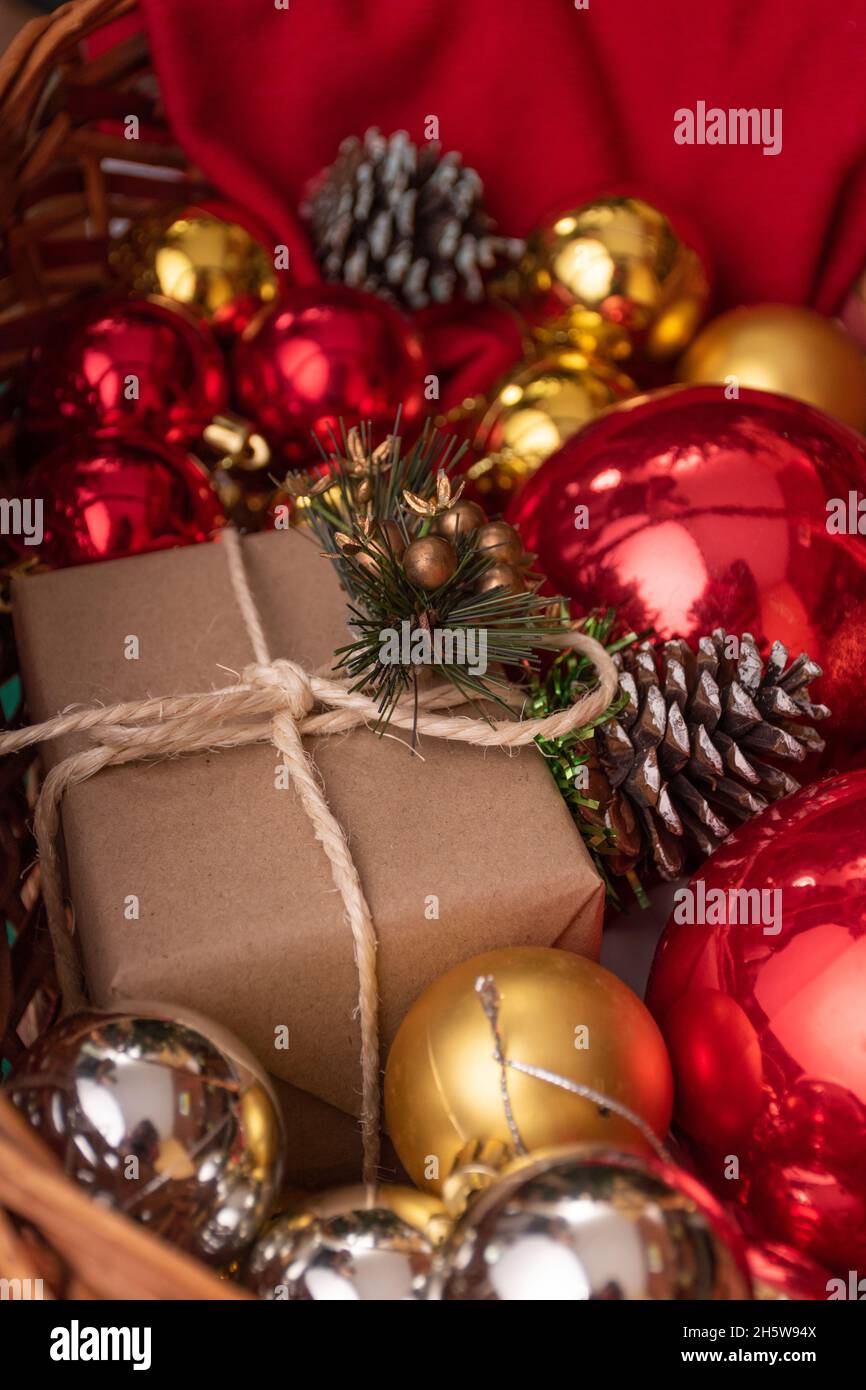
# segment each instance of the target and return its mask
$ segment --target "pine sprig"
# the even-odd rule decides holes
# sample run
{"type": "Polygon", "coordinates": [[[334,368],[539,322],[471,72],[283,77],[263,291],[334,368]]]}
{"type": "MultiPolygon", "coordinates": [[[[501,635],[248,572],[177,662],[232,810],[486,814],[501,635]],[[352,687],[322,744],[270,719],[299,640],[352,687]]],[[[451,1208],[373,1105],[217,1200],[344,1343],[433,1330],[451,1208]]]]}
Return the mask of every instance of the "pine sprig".
{"type": "Polygon", "coordinates": [[[334,564],[348,599],[348,621],[354,637],[336,652],[337,668],[378,704],[380,730],[385,728],[399,698],[417,689],[431,663],[436,677],[450,681],[473,706],[486,701],[510,710],[509,683],[500,671],[502,666],[536,667],[539,650],[557,647],[556,635],[568,625],[557,602],[538,597],[536,578],[527,571],[532,557],[522,557],[520,593],[503,586],[479,591],[495,558],[475,528],[459,528],[446,542],[453,552],[453,571],[432,588],[407,573],[406,559],[413,543],[435,534],[439,519],[459,504],[463,484],[454,484],[454,473],[466,446],[427,425],[411,450],[401,449],[398,417],[393,435],[375,447],[369,425],[333,433],[330,451],[322,450],[321,476],[293,472],[286,485],[301,506],[321,552],[334,564]],[[383,660],[383,633],[428,633],[434,653],[438,635],[446,658],[383,660]],[[487,669],[479,672],[477,654],[483,646],[487,669]]]}
{"type": "MultiPolygon", "coordinates": [[[[597,816],[587,816],[585,812],[599,812],[601,804],[584,790],[585,773],[593,750],[595,730],[616,716],[624,707],[625,697],[619,693],[607,708],[586,725],[560,738],[536,740],[606,889],[608,899],[618,911],[623,905],[608,863],[618,850],[616,831],[597,816]]],[[[543,676],[536,668],[529,672],[530,695],[526,716],[540,718],[567,707],[583,696],[594,684],[594,668],[588,657],[574,649],[566,649],[557,656],[543,676]]],[[[645,635],[630,631],[612,638],[617,626],[616,610],[611,609],[590,614],[574,625],[602,644],[611,656],[634,645],[645,635]]],[[[631,869],[625,877],[640,905],[645,908],[649,901],[637,873],[631,869]]]]}

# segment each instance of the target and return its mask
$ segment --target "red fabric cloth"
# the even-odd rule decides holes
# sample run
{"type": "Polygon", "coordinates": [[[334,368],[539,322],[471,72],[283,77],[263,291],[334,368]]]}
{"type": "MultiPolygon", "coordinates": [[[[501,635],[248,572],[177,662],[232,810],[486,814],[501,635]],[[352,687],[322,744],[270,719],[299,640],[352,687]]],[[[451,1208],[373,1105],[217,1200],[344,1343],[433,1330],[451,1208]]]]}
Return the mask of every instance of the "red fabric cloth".
{"type": "MultiPolygon", "coordinates": [[[[294,277],[308,280],[316,274],[296,211],[305,182],[332,159],[341,138],[375,124],[387,133],[402,127],[421,140],[425,116],[438,116],[443,147],[456,149],[482,174],[491,210],[505,233],[524,234],[542,217],[609,186],[635,186],[665,206],[682,209],[699,224],[715,269],[718,306],[762,300],[804,302],[834,313],[866,259],[866,6],[862,0],[728,0],[716,6],[690,0],[591,0],[584,11],[563,0],[292,0],[286,11],[265,0],[142,0],[155,62],[175,132],[192,159],[223,192],[258,215],[291,250],[294,277]],[[701,101],[709,106],[782,108],[782,151],[773,158],[755,146],[676,145],[673,112],[701,101]]],[[[464,348],[464,367],[483,346],[486,372],[516,346],[481,316],[464,348]]],[[[461,353],[439,323],[436,342],[452,357],[461,353]]],[[[459,390],[472,389],[472,372],[462,371],[459,390]]]]}

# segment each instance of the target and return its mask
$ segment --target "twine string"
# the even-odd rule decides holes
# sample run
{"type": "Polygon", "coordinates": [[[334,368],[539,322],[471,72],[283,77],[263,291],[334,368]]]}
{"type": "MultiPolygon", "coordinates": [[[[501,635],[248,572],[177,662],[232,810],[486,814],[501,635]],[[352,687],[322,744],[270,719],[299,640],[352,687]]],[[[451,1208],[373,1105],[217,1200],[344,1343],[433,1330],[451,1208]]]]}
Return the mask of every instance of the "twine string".
{"type": "MultiPolygon", "coordinates": [[[[59,849],[60,816],[64,793],[107,768],[160,758],[268,741],[281,753],[303,808],[328,859],[353,940],[358,977],[358,1014],[361,1037],[361,1122],[365,1181],[376,1180],[379,1155],[379,1048],[376,932],[368,903],[343,830],[331,812],[313,762],[301,743],[304,736],[325,736],[379,723],[378,705],[343,679],[309,673],[293,661],[271,658],[261,618],[246,573],[238,533],[228,528],[221,537],[235,597],[255,656],[238,683],[213,691],[65,710],[50,720],[0,736],[0,756],[71,734],[88,734],[91,744],[59,761],[45,777],[34,815],[34,832],[41,861],[46,915],[61,974],[67,1009],[86,1005],[77,953],[66,923],[59,849]]],[[[515,748],[565,735],[591,722],[607,708],[617,692],[617,669],[603,646],[583,632],[563,632],[561,645],[580,649],[594,664],[599,683],[568,708],[542,718],[490,721],[447,713],[466,698],[453,686],[420,690],[416,707],[412,696],[403,696],[390,715],[391,726],[479,747],[515,748]]],[[[523,699],[516,690],[512,701],[518,711],[523,699]]]]}
{"type": "Polygon", "coordinates": [[[508,1069],[557,1087],[618,1115],[637,1129],[659,1158],[666,1162],[672,1161],[670,1155],[649,1124],[639,1115],[628,1107],[594,1088],[565,1077],[548,1069],[507,1057],[505,1050],[500,1023],[501,998],[492,975],[478,976],[474,988],[490,1024],[494,1045],[494,1058],[500,1068],[500,1087],[506,1119],[514,1148],[521,1157],[528,1152],[515,1119],[508,1084],[508,1069]]]}

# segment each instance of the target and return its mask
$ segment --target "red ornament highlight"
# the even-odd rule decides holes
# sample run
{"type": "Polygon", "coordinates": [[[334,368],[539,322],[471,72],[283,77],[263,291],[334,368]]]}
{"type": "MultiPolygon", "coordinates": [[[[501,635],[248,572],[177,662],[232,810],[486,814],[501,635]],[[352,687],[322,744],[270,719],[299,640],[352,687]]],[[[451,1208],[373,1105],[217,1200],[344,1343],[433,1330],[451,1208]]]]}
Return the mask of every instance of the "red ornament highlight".
{"type": "Polygon", "coordinates": [[[751,632],[764,650],[777,638],[795,655],[806,650],[823,666],[827,647],[856,604],[866,598],[866,546],[860,536],[829,533],[827,502],[857,490],[866,495],[866,439],[815,409],[792,399],[744,389],[737,400],[727,400],[721,387],[705,386],[657,392],[623,404],[585,427],[530,479],[508,513],[553,591],[571,596],[580,610],[615,605],[624,622],[639,631],[652,626],[660,638],[682,637],[693,643],[716,626],[751,632]]]}
{"type": "Polygon", "coordinates": [[[204,468],[183,448],[144,437],[103,430],[87,441],[74,441],[41,461],[27,479],[26,496],[42,501],[44,512],[44,541],[38,552],[47,565],[59,567],[118,558],[207,540],[225,522],[224,514],[204,468]]]}
{"type": "MultiPolygon", "coordinates": [[[[858,746],[866,742],[866,700],[863,695],[866,684],[866,599],[852,608],[846,615],[829,641],[824,657],[824,672],[821,685],[822,697],[832,711],[831,729],[844,742],[858,746]]],[[[860,539],[860,546],[866,548],[866,539],[860,539]]],[[[833,754],[837,757],[840,750],[834,749],[833,754]]]]}
{"type": "Polygon", "coordinates": [[[401,431],[404,435],[419,421],[423,410],[424,365],[420,343],[409,323],[396,309],[374,296],[337,285],[290,289],[274,308],[262,311],[248,326],[235,346],[234,381],[240,409],[257,424],[274,448],[281,449],[287,461],[298,467],[316,463],[320,457],[311,433],[329,450],[331,429],[339,439],[339,420],[349,425],[371,420],[377,441],[393,428],[397,406],[402,406],[401,431]]]}
{"type": "Polygon", "coordinates": [[[866,1267],[866,770],[828,779],[772,806],[732,835],[691,881],[660,941],[646,998],[668,1044],[675,1077],[675,1119],[698,1171],[723,1199],[738,1203],[749,1233],[796,1248],[837,1272],[866,1267]]]}
{"type": "Polygon", "coordinates": [[[746,1254],[756,1298],[763,1300],[825,1300],[839,1294],[838,1281],[816,1262],[784,1245],[772,1243],[760,1243],[748,1247],[746,1254]]]}
{"type": "Polygon", "coordinates": [[[26,408],[29,432],[45,444],[66,438],[71,428],[80,431],[119,426],[143,430],[173,442],[193,442],[216,414],[228,406],[228,383],[221,352],[209,326],[182,309],[153,298],[87,305],[58,325],[51,337],[34,350],[26,408]]]}

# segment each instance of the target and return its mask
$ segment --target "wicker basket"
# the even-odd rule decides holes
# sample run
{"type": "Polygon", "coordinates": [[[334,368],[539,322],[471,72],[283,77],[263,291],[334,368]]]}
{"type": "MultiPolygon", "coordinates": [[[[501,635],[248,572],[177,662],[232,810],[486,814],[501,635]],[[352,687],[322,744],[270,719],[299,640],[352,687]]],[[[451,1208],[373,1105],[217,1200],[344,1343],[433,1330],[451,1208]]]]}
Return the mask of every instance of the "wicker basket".
{"type": "MultiPolygon", "coordinates": [[[[0,452],[6,469],[15,458],[14,425],[2,404],[13,398],[18,367],[56,309],[70,298],[109,282],[106,254],[110,231],[117,224],[199,197],[210,191],[168,137],[144,37],[138,33],[95,57],[85,56],[83,41],[102,27],[135,10],[134,0],[72,0],[49,17],[30,22],[0,61],[0,452]],[[137,114],[142,139],[127,142],[122,133],[122,117],[137,114]]],[[[7,1101],[0,1096],[0,1279],[42,1280],[43,1297],[79,1299],[108,1298],[244,1298],[242,1291],[122,1217],[95,1204],[64,1176],[61,1166],[7,1101]]],[[[0,888],[7,926],[0,936],[0,1049],[4,1062],[13,1062],[56,1015],[59,1000],[28,820],[35,792],[36,770],[24,756],[6,759],[0,769],[0,888]]]]}

